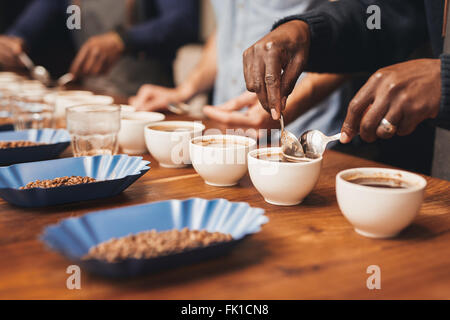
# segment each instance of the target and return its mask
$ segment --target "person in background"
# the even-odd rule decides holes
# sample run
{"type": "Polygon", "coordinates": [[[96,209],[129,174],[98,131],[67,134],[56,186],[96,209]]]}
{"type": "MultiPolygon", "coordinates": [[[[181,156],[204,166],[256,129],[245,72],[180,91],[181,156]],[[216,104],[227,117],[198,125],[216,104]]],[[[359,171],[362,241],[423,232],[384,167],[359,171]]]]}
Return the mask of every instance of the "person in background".
{"type": "MultiPolygon", "coordinates": [[[[347,144],[358,135],[367,142],[374,142],[377,138],[390,139],[395,135],[403,136],[411,134],[423,123],[431,120],[434,124],[442,129],[435,144],[442,150],[434,155],[441,159],[440,177],[450,179],[448,160],[450,119],[450,56],[449,1],[421,0],[395,0],[385,1],[344,0],[325,4],[314,10],[287,17],[275,24],[274,30],[244,52],[244,59],[246,84],[249,90],[256,93],[264,108],[277,119],[285,106],[284,97],[288,96],[299,75],[305,70],[321,72],[340,72],[375,71],[349,104],[347,115],[342,127],[341,143],[347,144]],[[366,26],[368,4],[379,6],[381,29],[371,30],[366,26]],[[429,58],[408,60],[412,53],[427,42],[432,44],[433,56],[429,58]],[[270,78],[270,82],[260,80],[270,78]],[[446,42],[444,51],[444,34],[446,42]]],[[[419,144],[424,137],[419,136],[406,146],[413,151],[412,158],[416,158],[429,151],[420,148],[419,144]]],[[[433,141],[426,141],[431,145],[433,141]]]]}
{"type": "MultiPolygon", "coordinates": [[[[204,107],[204,113],[209,117],[230,127],[249,128],[279,128],[279,123],[272,120],[261,107],[255,94],[246,91],[242,65],[242,53],[245,48],[269,31],[274,21],[286,15],[309,10],[315,8],[318,4],[327,2],[327,0],[303,0],[251,1],[235,0],[231,1],[211,0],[215,10],[217,30],[209,39],[204,48],[201,61],[187,79],[176,88],[148,85],[142,86],[137,95],[130,99],[130,103],[141,110],[159,110],[166,109],[169,103],[186,102],[196,95],[214,88],[213,106],[204,107]]],[[[344,116],[341,106],[345,96],[341,90],[335,90],[346,80],[345,76],[330,74],[307,74],[295,88],[287,103],[288,107],[285,113],[285,121],[291,123],[288,128],[296,134],[308,129],[317,128],[329,134],[337,133],[344,116]]]]}
{"type": "MultiPolygon", "coordinates": [[[[20,62],[17,57],[25,48],[31,52],[40,45],[41,41],[47,37],[47,31],[57,29],[70,33],[71,39],[77,52],[68,69],[90,89],[118,95],[134,95],[143,83],[150,83],[169,86],[173,83],[172,74],[172,63],[178,48],[189,42],[196,41],[198,33],[198,3],[194,0],[103,0],[91,1],[87,0],[69,1],[35,0],[4,35],[0,37],[0,45],[3,53],[0,57],[0,64],[9,67],[21,67],[20,62]],[[68,30],[66,26],[67,9],[72,3],[81,7],[81,29],[68,30]]],[[[53,43],[52,47],[57,47],[59,43],[53,43]]]]}

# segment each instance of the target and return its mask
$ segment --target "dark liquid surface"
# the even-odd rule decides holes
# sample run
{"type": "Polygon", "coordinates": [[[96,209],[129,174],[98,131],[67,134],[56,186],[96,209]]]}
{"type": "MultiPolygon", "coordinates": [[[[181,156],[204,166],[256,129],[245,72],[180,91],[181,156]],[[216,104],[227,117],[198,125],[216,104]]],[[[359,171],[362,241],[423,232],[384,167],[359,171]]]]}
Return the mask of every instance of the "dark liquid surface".
{"type": "Polygon", "coordinates": [[[413,186],[411,184],[402,180],[390,178],[370,177],[354,177],[356,178],[352,178],[344,179],[352,183],[358,184],[360,185],[379,188],[396,189],[405,189],[410,188],[413,186]]]}
{"type": "Polygon", "coordinates": [[[224,140],[217,139],[214,139],[210,140],[198,140],[194,142],[197,145],[213,147],[222,148],[230,147],[235,146],[248,146],[248,143],[246,143],[242,141],[234,141],[223,139],[224,140]]]}
{"type": "Polygon", "coordinates": [[[292,162],[297,163],[308,162],[308,160],[300,160],[296,161],[288,159],[282,154],[280,153],[260,153],[262,154],[257,154],[256,158],[262,160],[264,160],[274,162],[280,162],[285,163],[292,162]]]}
{"type": "Polygon", "coordinates": [[[156,126],[150,127],[150,129],[159,131],[172,132],[185,132],[194,131],[194,127],[192,126],[179,126],[159,125],[161,126],[156,126]]]}

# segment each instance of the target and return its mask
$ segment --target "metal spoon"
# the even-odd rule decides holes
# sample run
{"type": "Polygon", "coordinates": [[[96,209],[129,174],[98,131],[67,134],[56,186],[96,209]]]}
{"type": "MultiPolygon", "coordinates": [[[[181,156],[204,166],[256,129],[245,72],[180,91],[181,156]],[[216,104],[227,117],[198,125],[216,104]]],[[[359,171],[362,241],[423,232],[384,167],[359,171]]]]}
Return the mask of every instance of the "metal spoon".
{"type": "Polygon", "coordinates": [[[26,53],[21,53],[19,56],[20,61],[25,65],[30,72],[33,79],[37,80],[44,84],[45,86],[49,86],[51,82],[51,78],[50,74],[46,68],[42,66],[35,66],[35,65],[30,58],[26,53]]]}
{"type": "Polygon", "coordinates": [[[289,160],[296,161],[301,160],[305,158],[305,154],[302,146],[296,136],[290,132],[285,130],[284,125],[284,119],[282,114],[280,118],[281,132],[280,138],[281,146],[281,150],[284,156],[289,160]]]}
{"type": "Polygon", "coordinates": [[[339,140],[341,136],[341,132],[332,136],[327,136],[318,130],[308,130],[301,135],[300,139],[300,143],[305,153],[306,157],[314,159],[322,156],[325,150],[328,143],[334,141],[339,140]]]}
{"type": "Polygon", "coordinates": [[[74,80],[75,78],[74,74],[70,73],[67,73],[63,75],[56,81],[57,86],[59,87],[63,87],[74,80]]]}
{"type": "Polygon", "coordinates": [[[169,103],[168,108],[169,111],[176,114],[181,115],[189,113],[189,109],[190,109],[189,105],[179,102],[181,103],[169,103]]]}

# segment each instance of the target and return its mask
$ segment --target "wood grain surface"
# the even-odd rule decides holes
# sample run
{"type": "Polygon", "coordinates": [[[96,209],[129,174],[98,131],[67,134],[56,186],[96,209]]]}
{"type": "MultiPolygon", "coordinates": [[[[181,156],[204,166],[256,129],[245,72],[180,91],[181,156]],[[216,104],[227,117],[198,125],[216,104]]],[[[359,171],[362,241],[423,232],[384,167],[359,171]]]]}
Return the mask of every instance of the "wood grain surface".
{"type": "MultiPolygon", "coordinates": [[[[314,190],[300,206],[280,207],[265,203],[247,176],[236,187],[226,188],[207,186],[191,167],[180,169],[162,169],[148,154],[144,157],[152,161],[151,170],[123,193],[113,198],[38,209],[24,209],[10,205],[0,199],[0,298],[39,299],[317,299],[382,299],[391,298],[450,299],[450,182],[427,177],[428,184],[425,200],[419,216],[399,237],[387,240],[377,240],[365,238],[355,233],[338,208],[335,193],[335,177],[338,172],[347,168],[367,166],[384,166],[377,163],[327,150],[320,179],[314,190]],[[66,285],[66,269],[72,262],[46,249],[38,239],[44,228],[63,219],[102,209],[113,208],[169,199],[185,199],[190,197],[225,198],[231,201],[246,201],[252,206],[264,208],[270,220],[259,233],[244,241],[229,255],[213,260],[128,280],[107,280],[82,271],[82,290],[67,290],[66,285]],[[381,290],[368,290],[366,286],[367,275],[366,270],[369,265],[378,265],[381,269],[381,290]]],[[[206,122],[210,128],[215,123],[206,122]]]]}

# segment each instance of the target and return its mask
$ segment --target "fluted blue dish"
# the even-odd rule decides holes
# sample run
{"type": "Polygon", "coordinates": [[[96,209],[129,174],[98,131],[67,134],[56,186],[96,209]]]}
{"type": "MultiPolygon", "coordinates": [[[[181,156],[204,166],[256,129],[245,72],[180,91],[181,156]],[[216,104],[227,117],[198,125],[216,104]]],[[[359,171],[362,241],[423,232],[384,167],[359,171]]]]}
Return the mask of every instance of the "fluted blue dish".
{"type": "Polygon", "coordinates": [[[108,277],[129,277],[163,270],[178,266],[182,266],[219,256],[225,254],[246,237],[260,231],[262,225],[268,222],[263,209],[250,207],[248,203],[240,202],[230,202],[225,199],[208,200],[199,198],[192,198],[185,200],[171,200],[96,212],[79,217],[66,219],[56,225],[50,226],[45,229],[41,239],[48,247],[63,255],[89,272],[108,277]],[[86,255],[91,247],[95,246],[112,238],[117,238],[145,231],[155,230],[159,232],[175,229],[180,230],[186,227],[192,230],[205,230],[211,232],[220,232],[229,234],[233,237],[232,241],[210,245],[164,256],[146,259],[128,259],[118,262],[111,263],[100,260],[83,260],[82,257],[86,255]]]}
{"type": "Polygon", "coordinates": [[[6,167],[0,167],[0,197],[10,203],[24,207],[39,207],[90,200],[114,196],[123,191],[148,171],[150,162],[142,160],[142,157],[133,157],[126,155],[98,155],[100,156],[69,158],[36,162],[18,164],[6,167]],[[98,180],[93,183],[44,189],[40,188],[22,190],[18,189],[30,182],[38,180],[52,179],[66,176],[87,176],[98,180]]]}
{"type": "Polygon", "coordinates": [[[70,135],[67,130],[59,129],[29,129],[31,130],[15,131],[8,131],[0,132],[0,141],[29,141],[41,143],[46,143],[43,145],[16,148],[0,149],[0,166],[4,166],[19,163],[38,161],[47,160],[55,158],[59,155],[69,146],[71,139],[70,135]]]}

